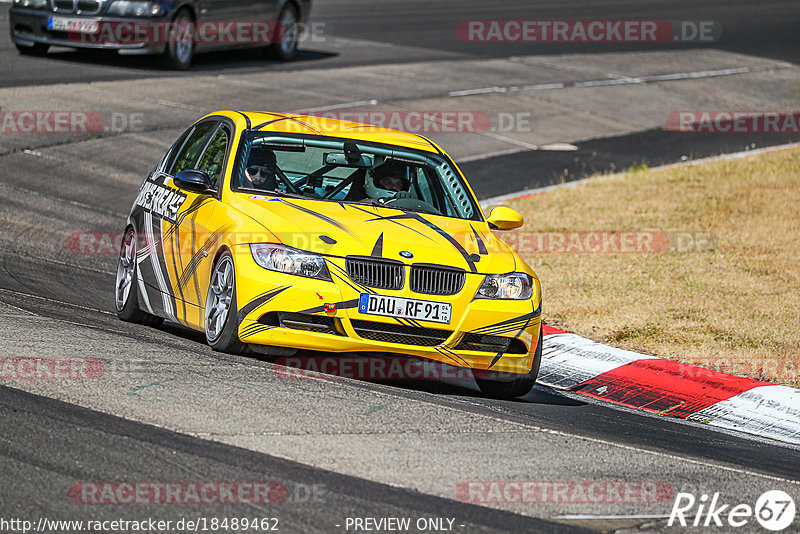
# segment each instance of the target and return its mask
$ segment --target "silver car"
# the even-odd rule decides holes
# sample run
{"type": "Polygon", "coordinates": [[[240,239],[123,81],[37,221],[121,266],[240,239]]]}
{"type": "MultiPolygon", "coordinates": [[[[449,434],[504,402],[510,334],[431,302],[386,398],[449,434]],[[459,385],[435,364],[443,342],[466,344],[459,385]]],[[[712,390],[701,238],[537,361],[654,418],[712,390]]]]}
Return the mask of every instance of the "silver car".
{"type": "Polygon", "coordinates": [[[308,21],[312,0],[14,0],[9,19],[11,39],[22,54],[45,55],[51,45],[79,48],[110,49],[128,55],[156,54],[166,67],[182,70],[188,69],[195,53],[229,48],[266,47],[277,60],[291,60],[296,54],[301,25],[308,21]]]}

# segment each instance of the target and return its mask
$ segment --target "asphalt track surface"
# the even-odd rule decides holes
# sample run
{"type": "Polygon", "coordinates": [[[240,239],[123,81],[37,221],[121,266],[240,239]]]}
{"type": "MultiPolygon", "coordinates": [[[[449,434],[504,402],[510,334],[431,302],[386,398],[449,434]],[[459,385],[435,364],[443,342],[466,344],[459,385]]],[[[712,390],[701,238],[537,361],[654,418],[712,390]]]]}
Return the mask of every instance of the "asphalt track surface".
{"type": "MultiPolygon", "coordinates": [[[[352,41],[340,50],[328,48],[327,43],[306,45],[297,62],[285,66],[259,59],[241,52],[235,60],[227,53],[212,54],[199,58],[189,76],[198,71],[223,73],[256,71],[266,68],[275,71],[313,67],[315,63],[340,66],[377,63],[390,64],[424,58],[469,57],[473,58],[504,57],[529,53],[530,45],[520,43],[492,43],[477,45],[462,42],[452,37],[460,20],[509,19],[565,20],[574,19],[708,20],[718,22],[723,28],[722,36],[713,46],[720,49],[789,61],[796,60],[800,42],[796,29],[800,21],[796,3],[789,0],[761,2],[718,0],[700,2],[688,0],[650,0],[639,2],[612,0],[593,3],[580,0],[550,1],[507,0],[499,2],[480,0],[439,0],[434,3],[421,0],[409,0],[376,3],[364,0],[316,0],[312,13],[312,22],[325,23],[323,34],[352,41]],[[415,50],[382,48],[377,55],[362,42],[379,42],[406,47],[412,45],[415,50]]],[[[58,60],[45,63],[32,59],[20,58],[10,41],[4,39],[0,45],[0,63],[5,67],[0,86],[124,79],[146,76],[173,76],[171,72],[157,72],[147,58],[137,57],[120,58],[115,54],[101,54],[64,50],[54,55],[58,60]]],[[[574,43],[539,44],[536,49],[537,54],[592,53],[642,49],[642,44],[593,43],[589,45],[574,43]]],[[[706,46],[706,44],[678,43],[668,45],[672,50],[706,46]]],[[[0,34],[8,33],[8,19],[3,17],[0,34]]],[[[663,44],[655,44],[651,48],[662,49],[663,44]]]]}
{"type": "MultiPolygon", "coordinates": [[[[766,489],[782,488],[797,498],[800,475],[800,448],[640,413],[539,387],[523,400],[495,401],[480,397],[474,386],[434,382],[396,383],[338,380],[292,385],[257,378],[274,374],[277,364],[251,356],[228,356],[212,352],[199,336],[171,324],[154,330],[122,323],[111,313],[114,255],[77,255],[64,245],[71,232],[119,230],[145,171],[180,130],[177,121],[128,139],[131,149],[120,158],[121,142],[111,139],[46,142],[8,151],[0,159],[0,318],[6,356],[99,356],[110,369],[133,358],[145,362],[141,369],[75,385],[8,381],[0,389],[0,473],[0,516],[5,517],[69,519],[279,516],[284,532],[335,532],[346,517],[453,517],[462,532],[559,532],[587,527],[594,530],[672,531],[646,514],[662,515],[670,509],[602,504],[584,509],[556,506],[480,506],[457,501],[454,491],[439,489],[463,480],[666,480],[676,489],[722,491],[732,500],[753,501],[766,489]],[[72,504],[66,494],[73,483],[87,481],[278,480],[294,495],[315,484],[325,488],[320,501],[296,498],[274,508],[177,506],[91,507],[72,504]],[[481,464],[471,471],[448,457],[481,464]],[[599,518],[562,519],[573,512],[599,518]],[[368,406],[364,413],[350,413],[349,407],[368,406]]],[[[214,55],[199,59],[196,69],[178,76],[189,81],[202,74],[229,75],[261,72],[393,64],[425,60],[504,58],[524,51],[500,45],[475,51],[451,40],[454,8],[461,18],[531,18],[530,2],[393,2],[380,10],[368,2],[319,2],[313,14],[342,39],[329,48],[308,49],[298,63],[283,66],[244,55],[241,61],[214,55]],[[379,54],[365,49],[364,42],[388,42],[379,54]]],[[[687,154],[697,156],[791,141],[785,136],[718,136],[677,138],[661,130],[576,142],[578,152],[520,152],[462,164],[484,197],[531,185],[517,169],[533,170],[547,185],[568,166],[570,178],[641,162],[666,163],[687,154]],[[500,168],[513,177],[502,191],[483,178],[500,168]]],[[[596,6],[579,2],[536,5],[536,18],[611,18],[622,10],[628,17],[720,20],[728,30],[718,48],[783,61],[796,59],[798,10],[795,3],[685,2],[609,2],[596,6]]],[[[142,59],[64,51],[45,60],[22,58],[2,39],[0,86],[8,87],[175,76],[152,68],[142,59]]],[[[564,45],[540,50],[543,55],[565,53],[564,45]]]]}

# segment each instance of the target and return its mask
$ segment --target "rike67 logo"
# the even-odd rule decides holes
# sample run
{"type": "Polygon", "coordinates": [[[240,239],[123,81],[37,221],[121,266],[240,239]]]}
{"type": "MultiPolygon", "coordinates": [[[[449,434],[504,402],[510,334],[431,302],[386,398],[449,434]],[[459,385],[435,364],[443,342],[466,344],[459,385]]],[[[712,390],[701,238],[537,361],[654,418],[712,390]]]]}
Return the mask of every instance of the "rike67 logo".
{"type": "Polygon", "coordinates": [[[718,492],[710,496],[704,493],[698,499],[692,493],[677,493],[668,522],[668,526],[696,527],[717,527],[725,529],[738,528],[753,524],[753,518],[765,529],[776,532],[782,531],[794,523],[796,512],[796,505],[791,496],[781,490],[770,490],[761,495],[753,506],[746,504],[731,505],[722,501],[718,492]]]}

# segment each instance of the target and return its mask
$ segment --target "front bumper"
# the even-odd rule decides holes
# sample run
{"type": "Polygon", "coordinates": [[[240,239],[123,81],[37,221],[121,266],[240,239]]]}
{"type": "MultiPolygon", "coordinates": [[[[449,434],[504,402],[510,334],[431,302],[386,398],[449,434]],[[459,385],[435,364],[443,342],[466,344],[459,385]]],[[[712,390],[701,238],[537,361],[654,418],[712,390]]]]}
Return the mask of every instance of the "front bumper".
{"type": "Polygon", "coordinates": [[[411,355],[456,366],[512,373],[526,373],[530,371],[541,325],[540,294],[538,286],[532,300],[521,301],[472,299],[484,276],[470,273],[462,291],[453,296],[438,296],[413,293],[409,290],[375,292],[416,299],[452,302],[452,317],[450,325],[417,320],[417,325],[404,324],[392,318],[360,313],[358,309],[359,289],[348,283],[343,260],[327,258],[334,283],[268,271],[255,264],[247,246],[237,246],[236,259],[239,337],[245,343],[332,352],[369,352],[411,355]],[[508,339],[508,346],[503,350],[491,345],[499,339],[508,339]],[[336,311],[325,312],[324,304],[336,304],[336,311]],[[302,323],[320,323],[319,331],[302,323]],[[293,314],[288,321],[282,321],[285,312],[293,314]]]}
{"type": "MultiPolygon", "coordinates": [[[[47,11],[16,8],[12,8],[9,13],[9,28],[12,41],[16,44],[23,46],[31,46],[38,43],[75,48],[90,49],[116,50],[124,54],[159,54],[164,52],[166,44],[162,42],[141,42],[130,39],[119,41],[101,39],[102,31],[97,35],[79,35],[48,29],[48,18],[57,14],[47,11]]],[[[82,19],[97,21],[100,27],[114,27],[119,24],[134,23],[139,25],[158,24],[163,25],[170,20],[168,16],[160,19],[139,19],[135,20],[98,16],[63,15],[69,18],[82,19]]]]}

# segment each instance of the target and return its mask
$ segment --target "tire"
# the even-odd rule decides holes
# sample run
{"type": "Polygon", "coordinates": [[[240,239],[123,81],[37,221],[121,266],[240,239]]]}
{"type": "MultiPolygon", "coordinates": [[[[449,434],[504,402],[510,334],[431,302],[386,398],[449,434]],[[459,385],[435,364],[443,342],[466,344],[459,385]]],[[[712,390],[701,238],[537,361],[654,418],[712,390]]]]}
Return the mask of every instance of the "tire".
{"type": "Polygon", "coordinates": [[[34,43],[33,46],[25,46],[20,44],[14,43],[17,49],[21,55],[40,57],[45,56],[48,50],[50,45],[43,43],[34,43]]]}
{"type": "Polygon", "coordinates": [[[194,23],[194,19],[190,12],[185,9],[180,9],[172,21],[173,26],[164,52],[160,60],[162,66],[167,69],[174,70],[188,70],[191,65],[195,49],[195,43],[193,37],[193,32],[185,31],[186,26],[194,23]]]}
{"type": "Polygon", "coordinates": [[[295,58],[297,54],[298,36],[299,32],[298,23],[298,15],[297,10],[291,2],[283,7],[277,20],[277,27],[275,36],[277,41],[270,45],[267,49],[270,56],[280,61],[289,61],[295,58]]]}
{"type": "Polygon", "coordinates": [[[135,230],[128,226],[123,237],[118,264],[115,286],[115,309],[119,318],[124,321],[156,327],[160,326],[164,319],[141,310],[138,303],[137,263],[136,258],[138,240],[135,230]]]}
{"type": "Polygon", "coordinates": [[[208,344],[216,351],[234,354],[244,354],[247,350],[247,345],[241,342],[238,336],[237,304],[236,297],[235,268],[231,252],[225,251],[217,260],[212,270],[204,312],[204,328],[208,344]]]}
{"type": "Polygon", "coordinates": [[[517,374],[479,370],[473,370],[473,374],[480,390],[488,396],[500,399],[510,399],[524,396],[529,393],[535,384],[538,375],[542,357],[542,345],[543,331],[540,325],[540,333],[531,369],[527,374],[517,374]]]}

